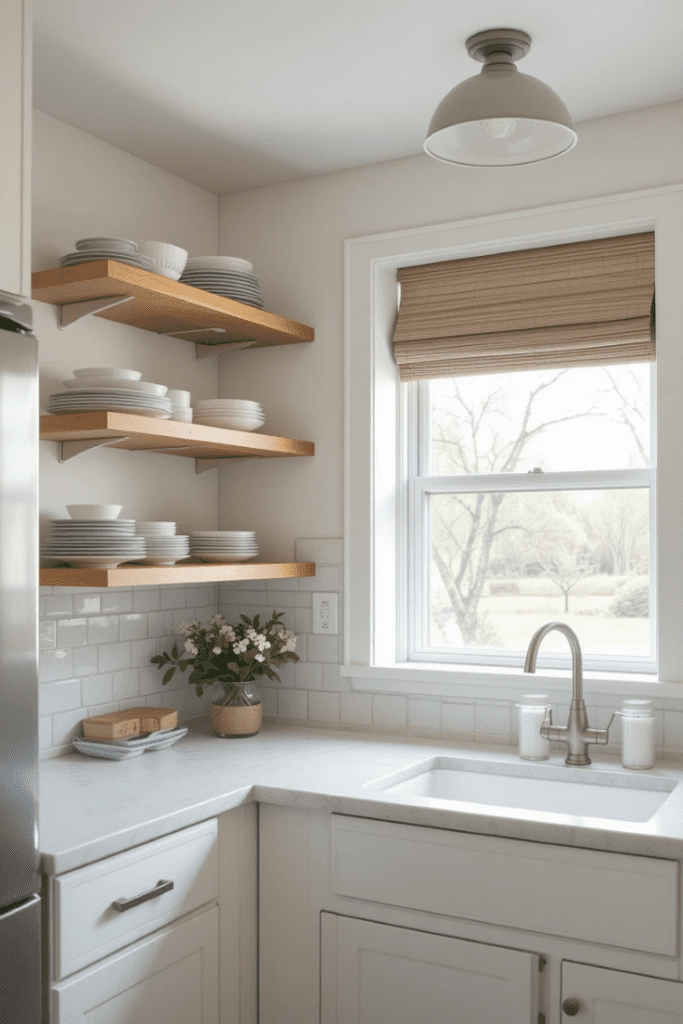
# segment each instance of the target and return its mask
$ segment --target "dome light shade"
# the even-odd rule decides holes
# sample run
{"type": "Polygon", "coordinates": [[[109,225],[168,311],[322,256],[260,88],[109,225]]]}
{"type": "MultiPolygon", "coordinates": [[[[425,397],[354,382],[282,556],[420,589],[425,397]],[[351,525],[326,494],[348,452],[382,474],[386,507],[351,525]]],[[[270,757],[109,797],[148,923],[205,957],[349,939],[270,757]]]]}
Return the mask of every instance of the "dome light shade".
{"type": "Polygon", "coordinates": [[[527,33],[502,29],[479,33],[467,41],[469,55],[485,63],[481,73],[460,83],[444,97],[431,119],[424,148],[428,155],[445,162],[468,166],[508,166],[538,162],[558,156],[572,149],[577,140],[570,114],[558,95],[540,80],[519,72],[513,62],[530,51],[530,39],[527,33]]]}

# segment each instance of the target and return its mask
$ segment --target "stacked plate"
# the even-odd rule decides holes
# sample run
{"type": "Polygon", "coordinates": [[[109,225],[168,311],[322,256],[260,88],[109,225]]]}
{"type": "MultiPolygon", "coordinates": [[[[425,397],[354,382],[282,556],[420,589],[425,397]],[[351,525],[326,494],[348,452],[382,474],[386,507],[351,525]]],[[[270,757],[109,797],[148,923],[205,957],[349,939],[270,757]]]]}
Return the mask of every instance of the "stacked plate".
{"type": "Polygon", "coordinates": [[[132,378],[142,376],[136,371],[101,368],[85,368],[81,370],[74,370],[74,377],[62,382],[67,391],[50,395],[48,408],[51,413],[62,414],[103,410],[126,412],[157,418],[170,418],[172,414],[172,403],[166,396],[167,386],[132,378]]]}
{"type": "Polygon", "coordinates": [[[41,556],[53,563],[65,563],[104,569],[113,568],[122,563],[144,557],[146,552],[145,537],[135,535],[135,520],[123,520],[119,519],[101,520],[70,519],[50,521],[50,536],[41,548],[41,556]]]}
{"type": "Polygon", "coordinates": [[[243,303],[260,308],[264,306],[257,277],[253,273],[253,264],[240,258],[221,256],[205,256],[203,257],[189,257],[179,281],[212,293],[237,300],[243,303]]]}
{"type": "Polygon", "coordinates": [[[136,242],[127,239],[103,237],[95,237],[78,240],[75,244],[76,251],[65,255],[60,260],[60,266],[65,267],[106,259],[113,260],[143,269],[155,270],[155,263],[151,258],[138,252],[138,247],[136,242]]]}
{"type": "Polygon", "coordinates": [[[258,402],[230,399],[196,400],[193,412],[193,422],[209,426],[231,429],[250,431],[256,430],[264,425],[265,419],[262,408],[258,402]]]}
{"type": "Polygon", "coordinates": [[[165,521],[137,521],[136,533],[145,538],[146,546],[146,556],[138,560],[143,564],[159,566],[172,565],[183,558],[187,558],[190,552],[189,535],[176,535],[176,523],[165,521]]]}
{"type": "Polygon", "coordinates": [[[190,554],[206,562],[217,563],[233,563],[244,562],[254,559],[258,554],[258,546],[255,533],[251,531],[196,531],[190,533],[190,554]]]}

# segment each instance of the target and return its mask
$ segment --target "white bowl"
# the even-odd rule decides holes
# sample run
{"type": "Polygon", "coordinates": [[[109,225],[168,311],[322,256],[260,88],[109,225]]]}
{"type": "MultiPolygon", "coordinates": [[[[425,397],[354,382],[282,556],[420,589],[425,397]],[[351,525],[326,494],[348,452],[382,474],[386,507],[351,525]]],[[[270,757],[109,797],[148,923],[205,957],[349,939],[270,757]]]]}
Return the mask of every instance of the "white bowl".
{"type": "Polygon", "coordinates": [[[259,402],[247,400],[227,399],[217,399],[195,400],[195,406],[199,408],[222,407],[220,408],[234,407],[256,409],[261,407],[259,402]]]}
{"type": "Polygon", "coordinates": [[[166,395],[171,401],[174,406],[179,406],[190,407],[191,393],[185,390],[171,389],[167,389],[166,395]]]}
{"type": "Polygon", "coordinates": [[[72,371],[74,376],[79,378],[96,377],[109,377],[119,379],[125,379],[137,381],[141,379],[143,373],[127,369],[94,367],[76,369],[72,371]]]}
{"type": "Polygon", "coordinates": [[[151,534],[162,536],[170,536],[176,534],[176,523],[172,521],[136,521],[136,533],[142,535],[148,532],[151,534]]]}
{"type": "Polygon", "coordinates": [[[174,280],[178,280],[185,266],[188,256],[187,250],[166,242],[150,241],[140,241],[138,245],[138,251],[154,261],[156,271],[161,274],[174,280]]]}
{"type": "Polygon", "coordinates": [[[201,270],[213,270],[236,271],[242,273],[253,273],[253,264],[245,259],[227,256],[199,256],[197,257],[189,257],[186,264],[188,269],[201,270]]]}
{"type": "Polygon", "coordinates": [[[100,504],[75,504],[65,506],[72,520],[113,520],[118,517],[122,509],[122,505],[100,504]]]}

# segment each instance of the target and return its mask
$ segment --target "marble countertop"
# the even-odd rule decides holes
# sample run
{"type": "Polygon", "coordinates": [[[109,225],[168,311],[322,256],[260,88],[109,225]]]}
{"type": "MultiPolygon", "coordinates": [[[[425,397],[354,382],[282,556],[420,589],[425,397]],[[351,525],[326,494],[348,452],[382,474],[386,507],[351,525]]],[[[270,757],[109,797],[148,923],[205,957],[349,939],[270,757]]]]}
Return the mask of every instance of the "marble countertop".
{"type": "MultiPolygon", "coordinates": [[[[117,762],[74,754],[40,763],[40,842],[43,872],[57,875],[206,819],[247,802],[257,801],[308,809],[318,809],[490,835],[660,857],[683,858],[683,785],[679,785],[652,819],[634,823],[502,807],[431,800],[429,806],[394,798],[367,786],[374,780],[439,755],[458,755],[498,764],[500,772],[524,764],[513,748],[379,736],[374,734],[268,725],[256,736],[241,740],[218,739],[204,723],[192,723],[189,733],[172,748],[117,762]]],[[[615,758],[599,754],[592,748],[593,765],[580,771],[604,770],[621,775],[625,783],[633,785],[637,775],[683,781],[683,764],[659,761],[653,770],[642,774],[624,770],[615,758]]],[[[542,764],[563,766],[563,756],[558,754],[542,764]]]]}

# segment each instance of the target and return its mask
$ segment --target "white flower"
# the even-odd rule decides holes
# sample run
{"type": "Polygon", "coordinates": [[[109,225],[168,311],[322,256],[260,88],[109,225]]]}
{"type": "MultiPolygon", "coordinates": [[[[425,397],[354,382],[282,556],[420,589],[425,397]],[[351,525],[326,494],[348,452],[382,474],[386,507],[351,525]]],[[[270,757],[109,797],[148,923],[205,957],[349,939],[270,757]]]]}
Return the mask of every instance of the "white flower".
{"type": "Polygon", "coordinates": [[[217,655],[221,653],[222,653],[222,649],[220,646],[216,646],[212,649],[212,653],[217,655]]]}
{"type": "Polygon", "coordinates": [[[225,622],[223,616],[219,614],[216,614],[209,619],[211,625],[221,624],[225,622]]]}
{"type": "Polygon", "coordinates": [[[261,662],[265,661],[265,659],[264,655],[260,654],[256,654],[255,656],[255,660],[259,662],[261,662]]]}
{"type": "Polygon", "coordinates": [[[186,651],[193,657],[198,655],[198,649],[190,639],[186,640],[184,647],[186,651]]]}

